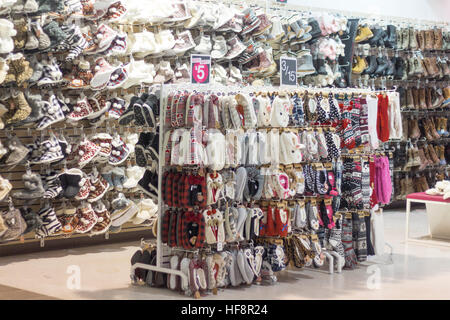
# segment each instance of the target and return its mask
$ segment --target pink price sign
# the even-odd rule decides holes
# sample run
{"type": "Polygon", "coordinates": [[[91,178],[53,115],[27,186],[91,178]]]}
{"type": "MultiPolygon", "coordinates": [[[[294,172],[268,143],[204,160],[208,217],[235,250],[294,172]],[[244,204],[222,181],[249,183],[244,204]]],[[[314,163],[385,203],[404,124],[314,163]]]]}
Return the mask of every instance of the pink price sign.
{"type": "Polygon", "coordinates": [[[211,56],[207,55],[197,55],[193,54],[195,55],[191,55],[191,83],[200,84],[206,84],[210,82],[211,60],[211,56]]]}

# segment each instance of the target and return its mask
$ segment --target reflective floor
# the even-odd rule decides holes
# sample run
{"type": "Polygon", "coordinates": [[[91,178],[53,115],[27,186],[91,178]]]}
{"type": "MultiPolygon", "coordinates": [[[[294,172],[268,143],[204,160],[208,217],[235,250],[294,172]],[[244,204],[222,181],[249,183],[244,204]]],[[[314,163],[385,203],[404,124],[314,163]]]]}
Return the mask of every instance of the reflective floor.
{"type": "MultiPolygon", "coordinates": [[[[411,243],[406,246],[404,241],[405,217],[404,210],[384,212],[385,232],[386,241],[393,247],[392,257],[388,254],[373,261],[362,264],[355,270],[329,275],[326,270],[306,269],[284,272],[279,277],[279,282],[270,286],[254,286],[219,290],[218,295],[208,295],[203,299],[450,299],[450,247],[411,243]]],[[[0,299],[191,299],[167,289],[157,289],[131,285],[129,274],[130,258],[140,244],[137,240],[133,243],[114,244],[76,249],[52,251],[0,258],[0,299]]],[[[427,232],[425,210],[413,210],[411,223],[413,236],[423,234],[427,232]]]]}

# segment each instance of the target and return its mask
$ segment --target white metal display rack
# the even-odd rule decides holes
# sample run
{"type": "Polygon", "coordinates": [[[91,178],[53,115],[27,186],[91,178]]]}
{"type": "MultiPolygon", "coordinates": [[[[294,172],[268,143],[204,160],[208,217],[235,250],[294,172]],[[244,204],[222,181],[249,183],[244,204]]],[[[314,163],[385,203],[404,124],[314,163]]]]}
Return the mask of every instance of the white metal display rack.
{"type": "MultiPolygon", "coordinates": [[[[302,90],[314,93],[353,93],[368,94],[377,92],[369,89],[347,88],[316,88],[304,86],[277,87],[271,86],[256,87],[248,86],[226,86],[218,84],[162,84],[160,91],[160,108],[159,131],[159,150],[158,173],[158,230],[156,240],[156,265],[137,263],[131,266],[131,277],[134,281],[134,273],[137,268],[179,276],[182,281],[183,287],[188,287],[188,280],[185,274],[178,270],[163,267],[162,221],[164,205],[161,192],[162,188],[162,179],[164,171],[163,148],[165,128],[164,129],[165,117],[165,98],[168,92],[174,91],[187,90],[209,93],[213,91],[217,91],[225,93],[252,93],[259,90],[262,91],[302,90]]],[[[342,259],[336,252],[323,252],[328,262],[330,274],[334,273],[334,258],[342,259]]],[[[342,270],[338,262],[336,270],[339,274],[342,270]]],[[[192,252],[198,252],[198,249],[191,251],[182,249],[181,251],[192,252]]],[[[180,250],[178,248],[173,251],[180,250]]]]}

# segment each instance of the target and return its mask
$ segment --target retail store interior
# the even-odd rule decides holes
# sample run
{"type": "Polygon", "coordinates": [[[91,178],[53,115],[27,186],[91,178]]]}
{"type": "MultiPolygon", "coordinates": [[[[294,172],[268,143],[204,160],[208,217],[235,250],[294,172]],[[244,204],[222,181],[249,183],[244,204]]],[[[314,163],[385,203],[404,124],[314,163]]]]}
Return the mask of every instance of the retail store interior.
{"type": "Polygon", "coordinates": [[[194,300],[271,300],[450,299],[450,237],[450,2],[445,0],[386,1],[276,0],[253,1],[173,0],[0,0],[0,300],[194,300]]]}

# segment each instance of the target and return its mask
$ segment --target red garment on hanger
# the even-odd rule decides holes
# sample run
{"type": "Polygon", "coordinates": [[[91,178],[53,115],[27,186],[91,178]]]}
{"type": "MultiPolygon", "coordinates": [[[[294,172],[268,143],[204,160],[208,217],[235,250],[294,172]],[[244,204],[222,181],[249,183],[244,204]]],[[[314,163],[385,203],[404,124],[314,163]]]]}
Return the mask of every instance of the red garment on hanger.
{"type": "Polygon", "coordinates": [[[277,235],[281,237],[285,237],[288,235],[288,231],[289,215],[287,210],[277,208],[275,211],[275,223],[276,235],[277,235]],[[282,221],[281,216],[281,211],[283,211],[286,216],[286,217],[285,221],[282,221]]]}
{"type": "Polygon", "coordinates": [[[389,130],[389,119],[388,112],[389,100],[387,95],[385,94],[382,94],[378,95],[378,101],[377,124],[377,131],[378,139],[383,142],[385,142],[390,139],[389,138],[390,133],[389,130]]]}
{"type": "Polygon", "coordinates": [[[267,221],[265,231],[265,236],[276,236],[277,234],[275,226],[274,215],[273,217],[275,208],[273,208],[269,206],[267,210],[267,221]]]}
{"type": "Polygon", "coordinates": [[[377,206],[378,200],[375,188],[375,176],[376,172],[375,161],[374,156],[371,156],[370,159],[369,163],[370,177],[370,187],[372,192],[370,198],[370,206],[371,208],[375,207],[376,204],[377,206]]]}

